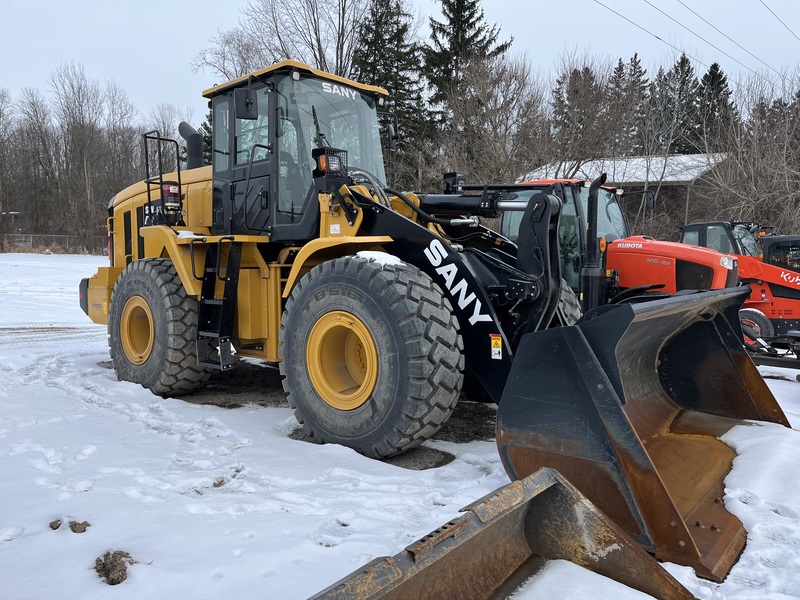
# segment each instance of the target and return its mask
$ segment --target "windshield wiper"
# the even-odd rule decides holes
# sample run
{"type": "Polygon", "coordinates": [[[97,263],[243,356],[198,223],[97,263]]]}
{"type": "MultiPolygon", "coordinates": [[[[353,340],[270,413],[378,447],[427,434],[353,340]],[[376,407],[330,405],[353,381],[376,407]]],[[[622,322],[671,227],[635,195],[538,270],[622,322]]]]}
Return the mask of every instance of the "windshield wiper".
{"type": "Polygon", "coordinates": [[[321,131],[317,115],[314,104],[312,107],[312,115],[313,121],[315,128],[315,143],[317,148],[325,147],[330,145],[327,140],[325,135],[321,131]]]}

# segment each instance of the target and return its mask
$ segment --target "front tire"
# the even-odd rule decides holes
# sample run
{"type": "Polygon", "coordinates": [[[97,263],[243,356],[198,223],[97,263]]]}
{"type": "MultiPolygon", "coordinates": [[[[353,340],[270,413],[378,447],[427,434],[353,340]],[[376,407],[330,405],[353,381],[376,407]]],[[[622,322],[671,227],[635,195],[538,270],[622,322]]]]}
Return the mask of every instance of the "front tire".
{"type": "Polygon", "coordinates": [[[413,266],[402,264],[382,264],[359,257],[344,257],[318,265],[300,280],[286,303],[280,334],[280,368],[288,401],[307,436],[313,441],[339,443],[373,458],[389,457],[419,445],[441,428],[451,414],[458,399],[463,379],[463,342],[449,303],[438,286],[426,275],[413,266]]]}
{"type": "Polygon", "coordinates": [[[775,336],[773,324],[765,314],[759,310],[748,308],[739,310],[739,315],[740,321],[749,325],[758,333],[761,338],[771,339],[775,336]]]}
{"type": "Polygon", "coordinates": [[[188,296],[171,261],[167,259],[141,259],[128,264],[115,283],[111,298],[108,329],[110,353],[118,379],[137,383],[159,395],[182,395],[203,387],[212,372],[197,365],[196,340],[198,305],[196,298],[188,296]]]}

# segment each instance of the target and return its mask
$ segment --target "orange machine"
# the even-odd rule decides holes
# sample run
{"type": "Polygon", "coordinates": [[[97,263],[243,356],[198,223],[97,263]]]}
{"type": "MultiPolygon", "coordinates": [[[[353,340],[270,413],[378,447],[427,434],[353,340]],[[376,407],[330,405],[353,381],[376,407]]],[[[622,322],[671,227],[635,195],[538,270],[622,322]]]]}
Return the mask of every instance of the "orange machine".
{"type": "Polygon", "coordinates": [[[659,291],[672,294],[684,289],[718,289],[737,286],[737,261],[735,257],[706,248],[694,247],[679,243],[661,241],[645,236],[633,236],[607,243],[605,269],[616,272],[618,286],[621,290],[657,284],[662,286],[659,291]]]}
{"type": "MultiPolygon", "coordinates": [[[[648,293],[673,294],[682,290],[718,289],[737,286],[737,257],[702,248],[640,236],[632,236],[626,219],[619,204],[620,199],[631,194],[648,194],[640,191],[625,193],[619,188],[603,185],[605,181],[602,176],[592,183],[578,179],[547,179],[523,183],[526,188],[516,193],[521,197],[529,196],[539,191],[557,196],[563,204],[559,227],[559,241],[562,277],[578,296],[584,312],[601,305],[648,293]]],[[[501,233],[513,240],[518,236],[520,212],[508,212],[501,215],[501,233]]]]}
{"type": "Polygon", "coordinates": [[[750,286],[751,294],[744,304],[740,315],[743,325],[748,326],[777,353],[783,350],[800,358],[800,236],[775,235],[768,232],[773,228],[763,227],[753,222],[734,222],[716,221],[692,223],[682,228],[681,235],[682,242],[737,255],[739,275],[742,283],[750,286]]]}

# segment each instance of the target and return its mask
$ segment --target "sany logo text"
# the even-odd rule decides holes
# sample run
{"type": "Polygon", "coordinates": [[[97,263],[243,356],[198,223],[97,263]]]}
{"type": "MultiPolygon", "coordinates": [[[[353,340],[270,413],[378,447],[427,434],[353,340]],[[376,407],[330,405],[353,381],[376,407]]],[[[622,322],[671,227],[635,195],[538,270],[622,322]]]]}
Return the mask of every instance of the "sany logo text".
{"type": "Polygon", "coordinates": [[[325,92],[342,96],[353,99],[356,99],[357,95],[357,91],[346,87],[334,84],[327,82],[322,82],[322,87],[325,92]]]}
{"type": "Polygon", "coordinates": [[[474,303],[472,316],[468,320],[471,325],[483,321],[492,322],[492,317],[488,314],[481,312],[482,304],[473,292],[469,292],[467,281],[463,277],[456,282],[459,271],[457,266],[451,262],[445,263],[449,253],[440,240],[434,239],[424,251],[425,255],[438,274],[443,278],[446,288],[461,310],[465,310],[469,305],[474,303]]]}

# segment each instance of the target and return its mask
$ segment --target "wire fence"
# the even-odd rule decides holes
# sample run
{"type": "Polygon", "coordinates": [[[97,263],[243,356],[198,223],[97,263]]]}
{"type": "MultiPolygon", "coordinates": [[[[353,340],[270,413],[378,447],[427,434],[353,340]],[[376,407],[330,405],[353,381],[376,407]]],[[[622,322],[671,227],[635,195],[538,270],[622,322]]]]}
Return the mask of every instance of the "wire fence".
{"type": "Polygon", "coordinates": [[[93,236],[89,237],[68,235],[22,234],[7,234],[0,236],[0,252],[33,252],[72,253],[106,255],[107,251],[107,236],[93,236]]]}

